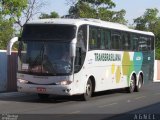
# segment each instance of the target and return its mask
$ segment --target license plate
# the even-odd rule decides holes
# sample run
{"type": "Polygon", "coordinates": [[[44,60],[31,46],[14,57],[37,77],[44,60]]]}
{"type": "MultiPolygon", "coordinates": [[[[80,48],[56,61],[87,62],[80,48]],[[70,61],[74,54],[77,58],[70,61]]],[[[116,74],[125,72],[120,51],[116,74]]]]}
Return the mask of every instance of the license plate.
{"type": "Polygon", "coordinates": [[[41,87],[37,87],[37,92],[46,92],[46,88],[41,87]]]}

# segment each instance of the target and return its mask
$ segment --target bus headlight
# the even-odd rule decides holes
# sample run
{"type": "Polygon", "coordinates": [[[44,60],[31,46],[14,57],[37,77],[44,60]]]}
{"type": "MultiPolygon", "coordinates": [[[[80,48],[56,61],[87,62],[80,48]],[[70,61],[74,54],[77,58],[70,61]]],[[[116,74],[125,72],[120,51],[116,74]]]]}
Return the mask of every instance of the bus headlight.
{"type": "Polygon", "coordinates": [[[20,83],[27,84],[29,82],[27,80],[19,79],[16,80],[20,83]]]}
{"type": "Polygon", "coordinates": [[[68,80],[64,80],[59,82],[58,81],[57,85],[68,85],[72,83],[73,82],[68,80]]]}

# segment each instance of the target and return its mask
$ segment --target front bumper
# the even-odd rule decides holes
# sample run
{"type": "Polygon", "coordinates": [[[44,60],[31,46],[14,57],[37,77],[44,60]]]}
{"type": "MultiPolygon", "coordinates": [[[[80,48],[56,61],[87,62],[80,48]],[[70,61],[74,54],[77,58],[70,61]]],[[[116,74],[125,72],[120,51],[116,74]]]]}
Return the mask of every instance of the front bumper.
{"type": "Polygon", "coordinates": [[[74,91],[73,87],[71,86],[73,85],[41,85],[29,84],[25,84],[17,82],[17,88],[19,92],[32,93],[48,94],[59,95],[70,96],[76,94],[74,91]]]}

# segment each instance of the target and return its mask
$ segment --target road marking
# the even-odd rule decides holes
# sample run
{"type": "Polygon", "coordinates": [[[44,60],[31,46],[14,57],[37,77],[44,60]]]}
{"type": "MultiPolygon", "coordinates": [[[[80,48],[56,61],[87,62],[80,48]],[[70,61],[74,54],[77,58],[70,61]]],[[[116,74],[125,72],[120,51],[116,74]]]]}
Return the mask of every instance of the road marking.
{"type": "Polygon", "coordinates": [[[109,104],[100,106],[97,107],[102,108],[112,106],[117,104],[119,103],[113,103],[109,104]]]}
{"type": "Polygon", "coordinates": [[[132,100],[127,100],[127,103],[130,103],[131,101],[132,100]]]}
{"type": "Polygon", "coordinates": [[[145,98],[147,96],[141,96],[134,99],[136,99],[136,100],[145,98]]]}
{"type": "Polygon", "coordinates": [[[75,111],[73,112],[69,113],[71,114],[76,114],[81,112],[79,111],[75,111]]]}

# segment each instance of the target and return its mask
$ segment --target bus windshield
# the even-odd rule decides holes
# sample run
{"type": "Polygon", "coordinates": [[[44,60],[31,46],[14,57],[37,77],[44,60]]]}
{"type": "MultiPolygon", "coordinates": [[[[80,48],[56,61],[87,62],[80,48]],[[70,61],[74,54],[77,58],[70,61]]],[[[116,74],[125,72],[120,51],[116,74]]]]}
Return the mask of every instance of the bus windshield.
{"type": "Polygon", "coordinates": [[[70,42],[66,42],[48,41],[38,41],[32,40],[34,41],[28,40],[30,41],[20,41],[19,45],[19,49],[18,58],[19,58],[18,71],[19,73],[23,73],[37,75],[68,75],[72,73],[72,60],[70,56],[70,42]]]}

